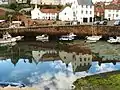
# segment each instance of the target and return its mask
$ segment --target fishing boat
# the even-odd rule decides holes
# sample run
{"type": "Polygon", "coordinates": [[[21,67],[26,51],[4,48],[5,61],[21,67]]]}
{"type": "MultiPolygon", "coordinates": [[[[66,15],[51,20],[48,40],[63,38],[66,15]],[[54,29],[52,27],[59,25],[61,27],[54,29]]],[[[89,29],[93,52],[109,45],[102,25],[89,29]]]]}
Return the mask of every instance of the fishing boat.
{"type": "Polygon", "coordinates": [[[24,38],[24,36],[17,36],[15,37],[16,41],[18,41],[24,38]]]}
{"type": "Polygon", "coordinates": [[[120,43],[120,37],[117,36],[116,39],[112,37],[109,37],[109,41],[108,39],[107,42],[112,43],[120,43]]]}
{"type": "Polygon", "coordinates": [[[42,35],[36,36],[36,40],[48,40],[49,38],[50,37],[46,34],[44,34],[42,35]]]}
{"type": "Polygon", "coordinates": [[[86,36],[87,40],[96,41],[100,40],[102,37],[103,36],[86,36]]]}
{"type": "Polygon", "coordinates": [[[74,40],[76,35],[74,33],[70,33],[67,35],[63,35],[58,39],[64,41],[69,41],[74,40]]]}
{"type": "Polygon", "coordinates": [[[59,40],[65,41],[69,41],[74,40],[74,38],[70,36],[66,35],[64,35],[60,37],[59,40]]]}
{"type": "Polygon", "coordinates": [[[86,36],[86,40],[87,38],[86,42],[87,40],[91,42],[96,42],[102,38],[102,36],[100,35],[96,35],[96,33],[93,27],[92,29],[92,35],[90,36],[86,36]]]}
{"type": "Polygon", "coordinates": [[[16,42],[16,38],[12,38],[12,37],[7,31],[6,34],[3,35],[3,38],[0,38],[0,44],[10,43],[15,42],[16,42]]]}

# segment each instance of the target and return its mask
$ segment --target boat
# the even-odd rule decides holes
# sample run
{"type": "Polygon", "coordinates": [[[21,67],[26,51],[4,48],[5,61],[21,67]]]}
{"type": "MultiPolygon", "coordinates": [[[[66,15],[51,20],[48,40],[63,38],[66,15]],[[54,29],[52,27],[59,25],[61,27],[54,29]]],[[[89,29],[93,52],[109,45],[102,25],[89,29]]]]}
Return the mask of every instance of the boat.
{"type": "Polygon", "coordinates": [[[108,39],[107,42],[112,43],[120,43],[120,37],[117,36],[116,39],[112,37],[109,37],[109,41],[108,39]]]}
{"type": "Polygon", "coordinates": [[[16,41],[22,40],[21,39],[25,37],[23,36],[17,36],[15,37],[16,41]]]}
{"type": "Polygon", "coordinates": [[[9,42],[11,43],[4,43],[0,44],[1,48],[3,46],[14,46],[18,43],[14,42],[9,42]]]}
{"type": "Polygon", "coordinates": [[[78,36],[73,33],[69,33],[69,36],[73,37],[78,36]]]}
{"type": "Polygon", "coordinates": [[[7,31],[6,34],[3,34],[3,38],[0,38],[0,44],[4,44],[9,43],[16,42],[16,38],[12,38],[12,37],[7,31]]]}
{"type": "Polygon", "coordinates": [[[66,35],[64,35],[60,37],[59,40],[65,41],[69,41],[74,40],[74,38],[70,36],[66,35]]]}
{"type": "Polygon", "coordinates": [[[50,37],[46,34],[44,34],[42,35],[36,36],[36,40],[48,40],[49,38],[50,37]]]}
{"type": "Polygon", "coordinates": [[[100,40],[102,37],[103,36],[86,36],[87,40],[96,41],[100,40]]]}
{"type": "Polygon", "coordinates": [[[68,41],[74,40],[76,35],[74,33],[70,33],[67,35],[62,35],[59,39],[59,40],[68,41]]]}

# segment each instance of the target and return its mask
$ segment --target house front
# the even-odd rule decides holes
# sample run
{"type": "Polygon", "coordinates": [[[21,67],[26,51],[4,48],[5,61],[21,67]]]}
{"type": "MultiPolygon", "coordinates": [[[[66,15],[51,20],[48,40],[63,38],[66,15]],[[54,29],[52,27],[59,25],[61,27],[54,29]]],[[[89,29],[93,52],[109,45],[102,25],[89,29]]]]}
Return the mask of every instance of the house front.
{"type": "Polygon", "coordinates": [[[68,5],[66,8],[59,13],[59,20],[64,21],[73,21],[73,12],[72,7],[71,9],[68,5]]]}
{"type": "Polygon", "coordinates": [[[31,12],[31,19],[38,19],[51,20],[56,20],[57,18],[58,10],[56,9],[43,9],[37,8],[37,5],[35,5],[35,7],[31,12]]]}
{"type": "Polygon", "coordinates": [[[73,11],[73,16],[74,18],[72,19],[76,20],[81,23],[88,23],[93,21],[94,17],[94,7],[91,0],[77,0],[77,1],[73,3],[71,7],[73,11]]]}
{"type": "Polygon", "coordinates": [[[71,63],[72,64],[73,72],[76,72],[87,71],[90,67],[92,63],[92,55],[90,54],[85,54],[79,53],[79,54],[75,52],[70,52],[60,51],[59,54],[59,56],[63,62],[64,64],[65,62],[66,66],[69,66],[67,65],[71,63]]]}
{"type": "Polygon", "coordinates": [[[106,7],[105,5],[104,18],[111,20],[115,20],[120,19],[120,7],[117,5],[107,5],[106,7]]]}

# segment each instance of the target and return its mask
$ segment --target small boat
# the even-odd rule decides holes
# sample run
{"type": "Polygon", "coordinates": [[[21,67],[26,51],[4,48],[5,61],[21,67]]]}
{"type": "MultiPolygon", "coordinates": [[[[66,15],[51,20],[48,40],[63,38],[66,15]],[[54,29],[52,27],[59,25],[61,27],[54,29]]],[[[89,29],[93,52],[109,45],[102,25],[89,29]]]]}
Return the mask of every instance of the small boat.
{"type": "Polygon", "coordinates": [[[73,33],[70,33],[69,36],[76,37],[74,36],[78,36],[73,33]]]}
{"type": "Polygon", "coordinates": [[[69,35],[64,35],[60,37],[59,40],[65,41],[69,41],[74,40],[74,37],[68,36],[69,35]]]}
{"type": "Polygon", "coordinates": [[[92,41],[97,41],[101,39],[103,37],[101,36],[86,36],[87,40],[92,40],[90,41],[94,40],[92,41]]]}
{"type": "Polygon", "coordinates": [[[120,43],[120,37],[117,36],[116,39],[112,37],[109,37],[109,41],[108,39],[107,42],[112,43],[120,43]]]}
{"type": "Polygon", "coordinates": [[[22,40],[21,39],[25,37],[23,36],[17,36],[15,37],[16,41],[22,40]]]}
{"type": "Polygon", "coordinates": [[[117,43],[117,39],[112,38],[114,37],[109,37],[109,41],[108,39],[107,42],[112,43],[117,43]]]}
{"type": "Polygon", "coordinates": [[[16,42],[16,39],[14,38],[10,38],[8,39],[4,40],[6,39],[0,39],[0,44],[9,43],[16,42]]]}
{"type": "Polygon", "coordinates": [[[68,41],[74,40],[74,39],[76,35],[73,33],[71,33],[67,35],[62,35],[59,39],[59,40],[68,41]]]}
{"type": "Polygon", "coordinates": [[[42,34],[44,35],[36,36],[36,40],[48,40],[49,38],[50,37],[46,34],[42,34]]]}
{"type": "Polygon", "coordinates": [[[16,38],[12,38],[12,37],[7,31],[6,34],[3,34],[3,38],[0,39],[0,44],[4,44],[9,43],[16,42],[16,38]]]}
{"type": "Polygon", "coordinates": [[[14,46],[18,43],[14,42],[10,42],[12,43],[4,43],[0,44],[1,48],[3,46],[14,46]]]}

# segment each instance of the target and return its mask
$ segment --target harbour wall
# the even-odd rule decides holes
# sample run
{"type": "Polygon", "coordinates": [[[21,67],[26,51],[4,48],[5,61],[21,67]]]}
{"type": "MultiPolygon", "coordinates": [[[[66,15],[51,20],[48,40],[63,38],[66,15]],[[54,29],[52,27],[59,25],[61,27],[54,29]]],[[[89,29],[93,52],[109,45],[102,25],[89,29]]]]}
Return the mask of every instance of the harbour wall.
{"type": "Polygon", "coordinates": [[[21,35],[33,37],[41,34],[47,34],[53,36],[58,36],[70,33],[71,32],[75,33],[76,34],[78,35],[76,36],[86,37],[84,36],[95,35],[102,35],[103,37],[116,36],[120,36],[120,26],[112,26],[92,25],[69,25],[67,26],[43,26],[29,27],[23,28],[25,27],[17,28],[0,28],[0,35],[1,35],[6,32],[6,31],[15,36],[17,35],[21,35]]]}

